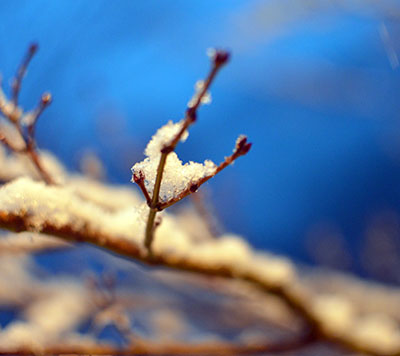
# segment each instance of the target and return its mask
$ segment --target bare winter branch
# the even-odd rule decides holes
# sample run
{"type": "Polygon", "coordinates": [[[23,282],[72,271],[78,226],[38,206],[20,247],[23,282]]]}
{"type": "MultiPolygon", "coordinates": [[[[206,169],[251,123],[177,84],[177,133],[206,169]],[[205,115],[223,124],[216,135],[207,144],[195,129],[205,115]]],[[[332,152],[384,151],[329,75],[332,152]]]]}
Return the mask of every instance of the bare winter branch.
{"type": "MultiPolygon", "coordinates": [[[[235,345],[230,343],[218,342],[191,343],[165,342],[156,342],[135,338],[134,343],[127,348],[123,349],[107,346],[65,346],[49,347],[39,352],[44,355],[87,355],[107,355],[130,356],[140,355],[157,356],[167,356],[171,355],[180,356],[224,356],[247,355],[256,355],[268,353],[286,353],[294,350],[298,351],[312,344],[316,339],[316,335],[308,332],[303,335],[297,335],[287,339],[260,344],[246,345],[235,345]]],[[[19,349],[19,350],[4,352],[0,351],[0,355],[15,356],[36,356],[37,353],[28,349],[19,349]]]]}

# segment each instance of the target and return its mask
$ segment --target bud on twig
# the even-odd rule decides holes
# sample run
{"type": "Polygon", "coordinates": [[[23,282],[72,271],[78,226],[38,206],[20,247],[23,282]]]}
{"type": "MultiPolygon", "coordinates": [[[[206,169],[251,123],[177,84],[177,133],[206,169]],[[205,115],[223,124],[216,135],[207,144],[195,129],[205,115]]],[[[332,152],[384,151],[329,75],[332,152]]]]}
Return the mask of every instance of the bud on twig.
{"type": "Polygon", "coordinates": [[[42,95],[41,100],[42,105],[47,106],[52,103],[52,97],[50,93],[48,92],[46,92],[42,95]]]}

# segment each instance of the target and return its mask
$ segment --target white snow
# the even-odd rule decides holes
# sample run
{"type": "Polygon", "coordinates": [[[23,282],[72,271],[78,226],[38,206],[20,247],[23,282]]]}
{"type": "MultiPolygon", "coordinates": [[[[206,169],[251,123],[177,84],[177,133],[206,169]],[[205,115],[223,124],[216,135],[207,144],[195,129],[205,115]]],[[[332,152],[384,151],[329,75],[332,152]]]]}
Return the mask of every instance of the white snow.
{"type": "MultiPolygon", "coordinates": [[[[19,177],[24,176],[32,177],[37,180],[41,179],[36,168],[25,154],[7,154],[6,150],[0,143],[0,181],[6,182],[19,177]]],[[[55,157],[55,156],[46,151],[41,151],[39,154],[42,164],[56,182],[61,183],[65,182],[67,175],[65,169],[55,157]]]]}
{"type": "Polygon", "coordinates": [[[94,203],[82,199],[71,191],[68,187],[54,186],[48,186],[42,182],[36,182],[26,177],[22,177],[7,184],[0,188],[0,210],[6,211],[10,213],[25,216],[28,221],[32,231],[40,232],[45,222],[49,222],[59,228],[67,226],[71,227],[74,231],[78,231],[82,229],[87,229],[91,231],[121,238],[132,238],[132,236],[139,235],[138,226],[134,207],[125,208],[120,210],[116,213],[112,213],[98,206],[94,203]]]}
{"type": "MultiPolygon", "coordinates": [[[[68,226],[75,231],[86,229],[92,232],[107,236],[111,239],[126,239],[142,247],[147,210],[145,203],[130,207],[125,207],[117,211],[108,211],[89,201],[83,200],[67,187],[49,186],[24,177],[7,184],[0,188],[0,211],[23,216],[28,220],[31,231],[40,232],[44,225],[49,222],[56,227],[60,228],[68,226]]],[[[238,236],[232,235],[224,235],[219,238],[202,241],[197,241],[189,235],[186,229],[180,227],[179,222],[173,215],[164,213],[162,223],[157,230],[153,247],[155,253],[164,255],[175,260],[187,260],[197,264],[215,267],[227,267],[239,274],[250,274],[272,283],[286,283],[294,277],[295,273],[294,268],[290,262],[270,255],[255,253],[245,240],[238,236]]]]}
{"type": "MultiPolygon", "coordinates": [[[[212,161],[206,160],[203,164],[190,161],[184,165],[175,152],[171,152],[168,156],[164,170],[160,193],[160,200],[166,201],[178,195],[192,183],[196,182],[202,178],[215,172],[216,166],[212,161]]],[[[146,158],[141,162],[135,164],[132,168],[133,174],[141,172],[145,175],[145,185],[151,197],[152,195],[161,153],[161,149],[170,143],[179,131],[183,122],[174,123],[170,122],[158,130],[146,147],[145,152],[146,158]]],[[[182,140],[186,139],[188,135],[187,132],[183,135],[182,140]]]]}
{"type": "MultiPolygon", "coordinates": [[[[254,251],[242,237],[233,235],[224,235],[216,239],[200,240],[186,229],[180,226],[181,222],[172,215],[164,212],[162,224],[157,228],[153,248],[155,255],[162,255],[165,260],[172,264],[182,262],[210,269],[226,269],[238,277],[255,279],[269,286],[277,286],[287,289],[293,295],[297,295],[329,334],[366,346],[377,352],[391,352],[400,348],[400,329],[394,318],[385,312],[383,299],[387,294],[389,302],[395,294],[381,293],[381,314],[378,313],[376,304],[370,306],[354,301],[351,296],[346,296],[347,287],[341,291],[339,287],[336,294],[321,293],[314,290],[298,276],[295,266],[288,259],[254,251]]],[[[139,246],[143,245],[144,228],[148,210],[144,202],[131,206],[124,206],[120,209],[103,206],[101,202],[112,195],[112,189],[100,188],[100,183],[91,182],[105,196],[96,203],[94,198],[83,199],[78,191],[69,186],[47,186],[43,183],[24,177],[9,183],[0,188],[0,212],[17,214],[25,217],[29,222],[31,230],[40,232],[45,223],[49,222],[59,228],[69,226],[76,231],[84,229],[107,236],[111,239],[126,239],[139,246]]],[[[43,304],[27,310],[26,316],[33,322],[28,326],[22,323],[16,323],[0,333],[1,337],[7,337],[8,342],[23,343],[27,341],[32,342],[32,336],[36,337],[37,346],[46,340],[42,337],[49,330],[60,330],[50,337],[55,340],[63,331],[55,326],[61,324],[70,329],[86,313],[82,306],[70,301],[77,297],[67,294],[65,298],[61,296],[42,300],[43,304]],[[41,317],[40,309],[56,314],[54,322],[41,317]],[[59,307],[70,310],[71,318],[63,314],[57,314],[59,307]]],[[[4,256],[0,257],[0,286],[18,276],[12,291],[19,294],[30,287],[29,281],[21,269],[23,265],[19,259],[12,260],[4,256]]],[[[126,204],[136,201],[133,196],[127,199],[126,204]]],[[[8,293],[4,296],[0,291],[0,298],[13,297],[8,293]]],[[[363,284],[364,294],[369,292],[368,286],[363,284]]],[[[354,287],[358,284],[350,283],[354,287]]],[[[90,181],[84,183],[90,185],[90,181]]]]}

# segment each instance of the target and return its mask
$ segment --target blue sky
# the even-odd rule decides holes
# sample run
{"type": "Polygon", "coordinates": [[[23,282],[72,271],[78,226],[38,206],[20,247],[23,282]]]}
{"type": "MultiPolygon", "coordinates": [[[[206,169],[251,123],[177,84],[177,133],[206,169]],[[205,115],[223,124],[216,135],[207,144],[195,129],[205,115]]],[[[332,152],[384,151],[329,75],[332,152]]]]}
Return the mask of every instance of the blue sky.
{"type": "Polygon", "coordinates": [[[39,41],[40,51],[33,61],[23,87],[22,102],[28,107],[34,105],[43,91],[50,90],[55,101],[41,119],[38,129],[39,146],[54,152],[72,170],[77,170],[79,160],[85,150],[92,150],[104,160],[110,181],[129,184],[131,166],[141,158],[145,145],[155,130],[167,121],[180,119],[197,80],[203,77],[208,68],[206,49],[214,46],[231,49],[232,61],[223,71],[212,89],[213,103],[201,109],[198,122],[191,131],[189,140],[177,149],[183,160],[221,159],[230,152],[238,134],[247,134],[254,144],[252,152],[207,185],[221,221],[227,230],[245,235],[254,245],[310,261],[304,240],[312,227],[321,223],[334,224],[356,252],[362,242],[371,217],[384,211],[400,212],[400,131],[399,70],[388,60],[387,45],[396,52],[400,49],[398,20],[390,15],[399,6],[389,1],[371,2],[360,8],[358,2],[254,1],[115,1],[58,1],[0,2],[0,70],[6,80],[12,76],[28,44],[33,41],[39,41]],[[382,29],[386,29],[391,37],[389,45],[382,37],[382,29]]]}

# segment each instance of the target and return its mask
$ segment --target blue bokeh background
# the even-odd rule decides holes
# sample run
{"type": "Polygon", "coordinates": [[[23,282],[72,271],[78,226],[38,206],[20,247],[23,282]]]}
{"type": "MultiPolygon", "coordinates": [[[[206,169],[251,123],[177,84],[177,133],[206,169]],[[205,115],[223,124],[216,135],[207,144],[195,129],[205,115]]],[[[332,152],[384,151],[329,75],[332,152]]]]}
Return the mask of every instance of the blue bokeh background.
{"type": "Polygon", "coordinates": [[[72,170],[77,170],[84,150],[92,150],[104,161],[110,182],[129,183],[130,167],[142,158],[145,145],[155,130],[167,121],[180,119],[193,90],[193,84],[208,71],[206,49],[214,46],[228,48],[233,54],[231,63],[222,72],[212,89],[213,104],[201,108],[198,121],[191,131],[189,140],[177,149],[181,159],[201,161],[209,157],[217,162],[230,153],[237,135],[246,133],[254,144],[251,153],[208,184],[216,211],[226,230],[244,235],[255,246],[286,254],[301,261],[312,262],[307,238],[316,226],[327,226],[341,236],[350,255],[357,256],[371,218],[382,212],[400,213],[400,74],[396,55],[400,49],[400,5],[397,1],[251,0],[211,1],[97,1],[89,0],[29,1],[0,1],[0,69],[4,78],[11,78],[29,43],[38,40],[40,49],[29,70],[22,92],[22,103],[28,108],[35,105],[43,90],[50,90],[55,100],[38,125],[38,141],[40,146],[53,152],[72,170]]]}

